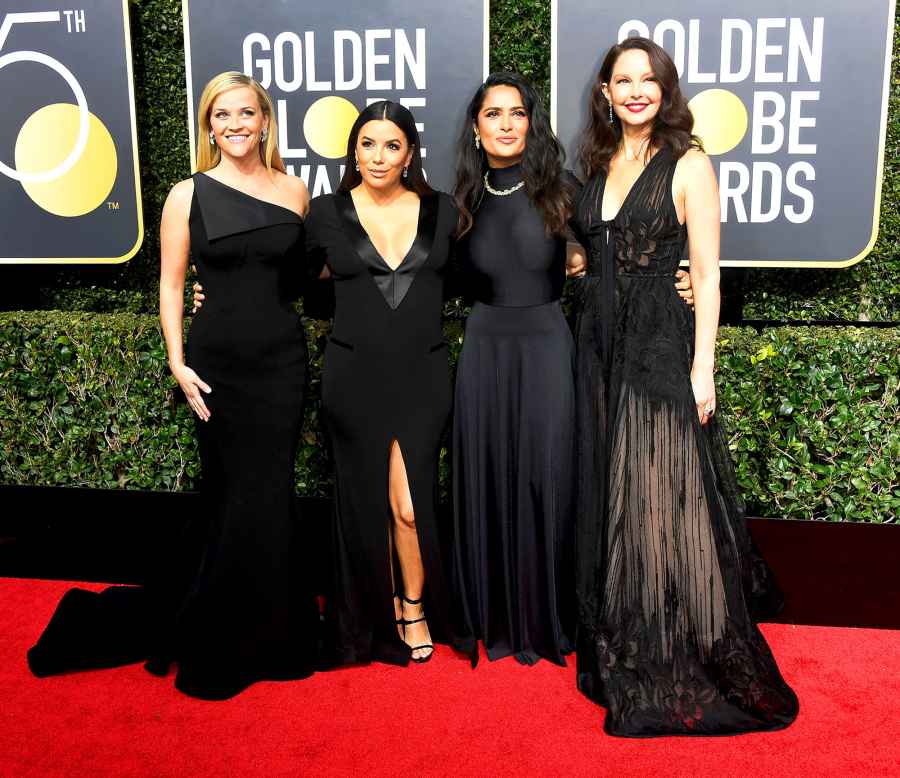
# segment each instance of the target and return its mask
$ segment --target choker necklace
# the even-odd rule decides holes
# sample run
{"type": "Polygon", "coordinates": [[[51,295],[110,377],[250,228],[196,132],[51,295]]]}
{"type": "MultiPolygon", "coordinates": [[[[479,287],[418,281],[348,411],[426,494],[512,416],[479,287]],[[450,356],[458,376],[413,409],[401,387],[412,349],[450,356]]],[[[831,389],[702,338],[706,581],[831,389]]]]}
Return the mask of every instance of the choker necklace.
{"type": "Polygon", "coordinates": [[[484,173],[484,184],[487,191],[493,195],[498,196],[507,196],[515,192],[523,187],[525,183],[524,180],[505,190],[497,190],[491,187],[489,180],[489,170],[484,173]]]}

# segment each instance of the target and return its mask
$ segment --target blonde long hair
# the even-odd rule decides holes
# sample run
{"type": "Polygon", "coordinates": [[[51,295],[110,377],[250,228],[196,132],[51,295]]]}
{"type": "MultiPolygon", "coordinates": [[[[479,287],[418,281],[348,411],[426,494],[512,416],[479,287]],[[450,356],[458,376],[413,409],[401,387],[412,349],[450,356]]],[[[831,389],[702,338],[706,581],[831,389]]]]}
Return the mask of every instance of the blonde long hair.
{"type": "Polygon", "coordinates": [[[225,92],[238,87],[249,87],[255,92],[262,112],[268,119],[268,133],[265,142],[260,142],[258,146],[260,157],[270,173],[273,168],[282,172],[287,172],[277,146],[278,130],[271,99],[267,92],[256,80],[237,71],[227,71],[214,76],[205,86],[199,101],[196,168],[197,172],[204,172],[217,166],[221,158],[221,152],[218,146],[209,143],[209,134],[211,130],[210,117],[212,107],[217,97],[225,92]]]}

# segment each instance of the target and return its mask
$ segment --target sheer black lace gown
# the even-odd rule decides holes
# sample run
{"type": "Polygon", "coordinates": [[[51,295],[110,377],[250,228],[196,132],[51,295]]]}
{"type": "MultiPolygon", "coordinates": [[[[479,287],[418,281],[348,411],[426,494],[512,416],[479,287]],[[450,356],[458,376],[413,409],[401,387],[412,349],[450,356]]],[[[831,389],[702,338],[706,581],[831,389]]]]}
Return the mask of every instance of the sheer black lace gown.
{"type": "MultiPolygon", "coordinates": [[[[511,655],[530,665],[542,658],[563,665],[574,635],[573,521],[574,407],[574,342],[559,302],[565,278],[565,239],[546,235],[543,218],[522,188],[504,197],[484,192],[471,232],[461,241],[458,264],[463,288],[476,299],[467,322],[457,373],[453,426],[454,542],[454,576],[457,604],[463,608],[461,632],[481,639],[491,660],[511,655]]],[[[523,180],[520,166],[489,171],[492,188],[504,190],[523,180]]],[[[466,646],[473,660],[478,658],[475,641],[466,646]]]]}
{"type": "Polygon", "coordinates": [[[677,160],[664,148],[650,160],[612,221],[601,220],[605,173],[601,172],[585,186],[576,205],[573,227],[589,253],[589,273],[582,281],[576,334],[579,472],[577,490],[577,581],[580,625],[577,648],[578,688],[607,709],[605,731],[619,736],[719,735],[784,728],[798,715],[798,700],[781,676],[767,644],[753,621],[778,610],[781,600],[765,564],[753,549],[723,432],[716,416],[704,428],[699,425],[690,380],[694,338],[693,316],[673,288],[673,277],[685,251],[687,228],[679,224],[670,190],[677,160]]]}
{"type": "Polygon", "coordinates": [[[198,172],[189,217],[191,255],[209,300],[192,322],[187,345],[187,362],[214,390],[204,398],[212,414],[209,422],[196,422],[202,471],[202,506],[182,536],[176,539],[146,587],[112,587],[99,593],[73,588],[63,597],[49,625],[28,657],[33,673],[43,676],[71,670],[105,667],[145,660],[148,671],[165,675],[171,662],[178,663],[175,686],[191,696],[207,699],[229,698],[255,681],[296,679],[311,675],[318,662],[319,618],[303,527],[294,511],[294,464],[300,433],[306,378],[307,348],[301,320],[293,309],[306,269],[303,220],[293,211],[255,198],[198,172]]]}

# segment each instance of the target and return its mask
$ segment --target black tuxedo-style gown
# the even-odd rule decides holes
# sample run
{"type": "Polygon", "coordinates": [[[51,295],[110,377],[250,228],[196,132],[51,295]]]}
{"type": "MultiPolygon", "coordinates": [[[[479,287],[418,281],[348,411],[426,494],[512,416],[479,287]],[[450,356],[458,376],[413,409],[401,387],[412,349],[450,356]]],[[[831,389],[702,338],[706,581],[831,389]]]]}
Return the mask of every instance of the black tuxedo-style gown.
{"type": "Polygon", "coordinates": [[[576,329],[579,472],[577,490],[577,569],[580,621],[577,649],[578,688],[607,709],[605,731],[619,736],[719,735],[784,728],[797,716],[798,700],[781,676],[774,659],[754,620],[776,612],[782,601],[765,564],[753,548],[726,443],[717,415],[700,426],[690,380],[694,343],[694,317],[674,290],[674,275],[685,253],[687,230],[678,220],[672,197],[672,181],[677,161],[666,147],[650,160],[612,221],[601,217],[606,175],[602,171],[585,186],[576,205],[573,227],[589,253],[576,329]]]}
{"type": "MultiPolygon", "coordinates": [[[[389,538],[393,522],[388,497],[389,455],[394,440],[398,442],[407,472],[425,578],[425,614],[434,640],[449,641],[450,600],[440,542],[437,510],[437,472],[441,438],[449,419],[452,398],[447,346],[443,339],[441,319],[445,277],[448,272],[457,215],[449,196],[442,194],[421,197],[416,240],[398,268],[392,271],[379,254],[361,225],[349,192],[314,198],[307,222],[309,254],[327,262],[334,282],[335,309],[332,333],[325,354],[322,377],[322,408],[335,471],[335,519],[333,529],[333,587],[326,600],[328,662],[342,664],[375,661],[406,665],[411,650],[398,636],[393,605],[392,560],[389,538]]],[[[401,583],[398,569],[393,577],[399,590],[401,583]]]]}
{"type": "MultiPolygon", "coordinates": [[[[486,191],[474,216],[474,225],[460,244],[460,270],[466,290],[476,299],[468,318],[457,372],[453,426],[454,542],[454,586],[463,617],[464,633],[481,639],[491,661],[511,655],[530,665],[542,658],[562,665],[574,639],[574,427],[575,423],[574,340],[559,304],[565,278],[566,239],[546,234],[543,218],[522,188],[504,197],[486,191]]],[[[490,170],[490,182],[495,191],[510,188],[522,180],[521,166],[490,170]]],[[[474,641],[469,641],[468,652],[477,658],[474,641]]],[[[576,189],[577,179],[566,173],[569,185],[576,189]]]]}
{"type": "Polygon", "coordinates": [[[316,669],[319,615],[306,557],[310,550],[294,509],[294,464],[299,438],[306,378],[307,348],[300,319],[293,309],[305,270],[303,221],[294,211],[255,198],[202,174],[196,174],[189,221],[191,255],[208,298],[192,322],[185,360],[213,390],[204,399],[212,415],[208,422],[196,421],[202,469],[202,509],[146,587],[113,587],[98,594],[75,588],[66,594],[38,644],[28,653],[31,669],[38,675],[147,660],[147,670],[162,675],[173,661],[179,665],[174,685],[189,695],[209,699],[229,698],[254,681],[303,678],[316,669]]]}

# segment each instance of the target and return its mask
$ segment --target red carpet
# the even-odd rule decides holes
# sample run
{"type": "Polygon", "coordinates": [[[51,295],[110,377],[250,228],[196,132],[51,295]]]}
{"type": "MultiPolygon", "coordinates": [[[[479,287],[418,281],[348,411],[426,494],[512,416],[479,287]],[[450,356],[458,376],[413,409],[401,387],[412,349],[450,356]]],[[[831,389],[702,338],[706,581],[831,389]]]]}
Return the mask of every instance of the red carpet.
{"type": "Polygon", "coordinates": [[[188,698],[175,691],[171,680],[151,677],[139,665],[39,680],[29,674],[24,658],[69,583],[0,579],[0,776],[88,776],[455,775],[532,775],[849,776],[900,775],[900,632],[768,625],[763,628],[786,678],[798,693],[802,710],[796,724],[782,732],[726,738],[673,738],[634,741],[609,738],[601,732],[602,711],[575,692],[573,667],[564,669],[542,662],[530,669],[508,660],[472,668],[445,648],[428,664],[403,669],[378,665],[320,674],[303,682],[257,684],[231,702],[207,703],[188,698]]]}

